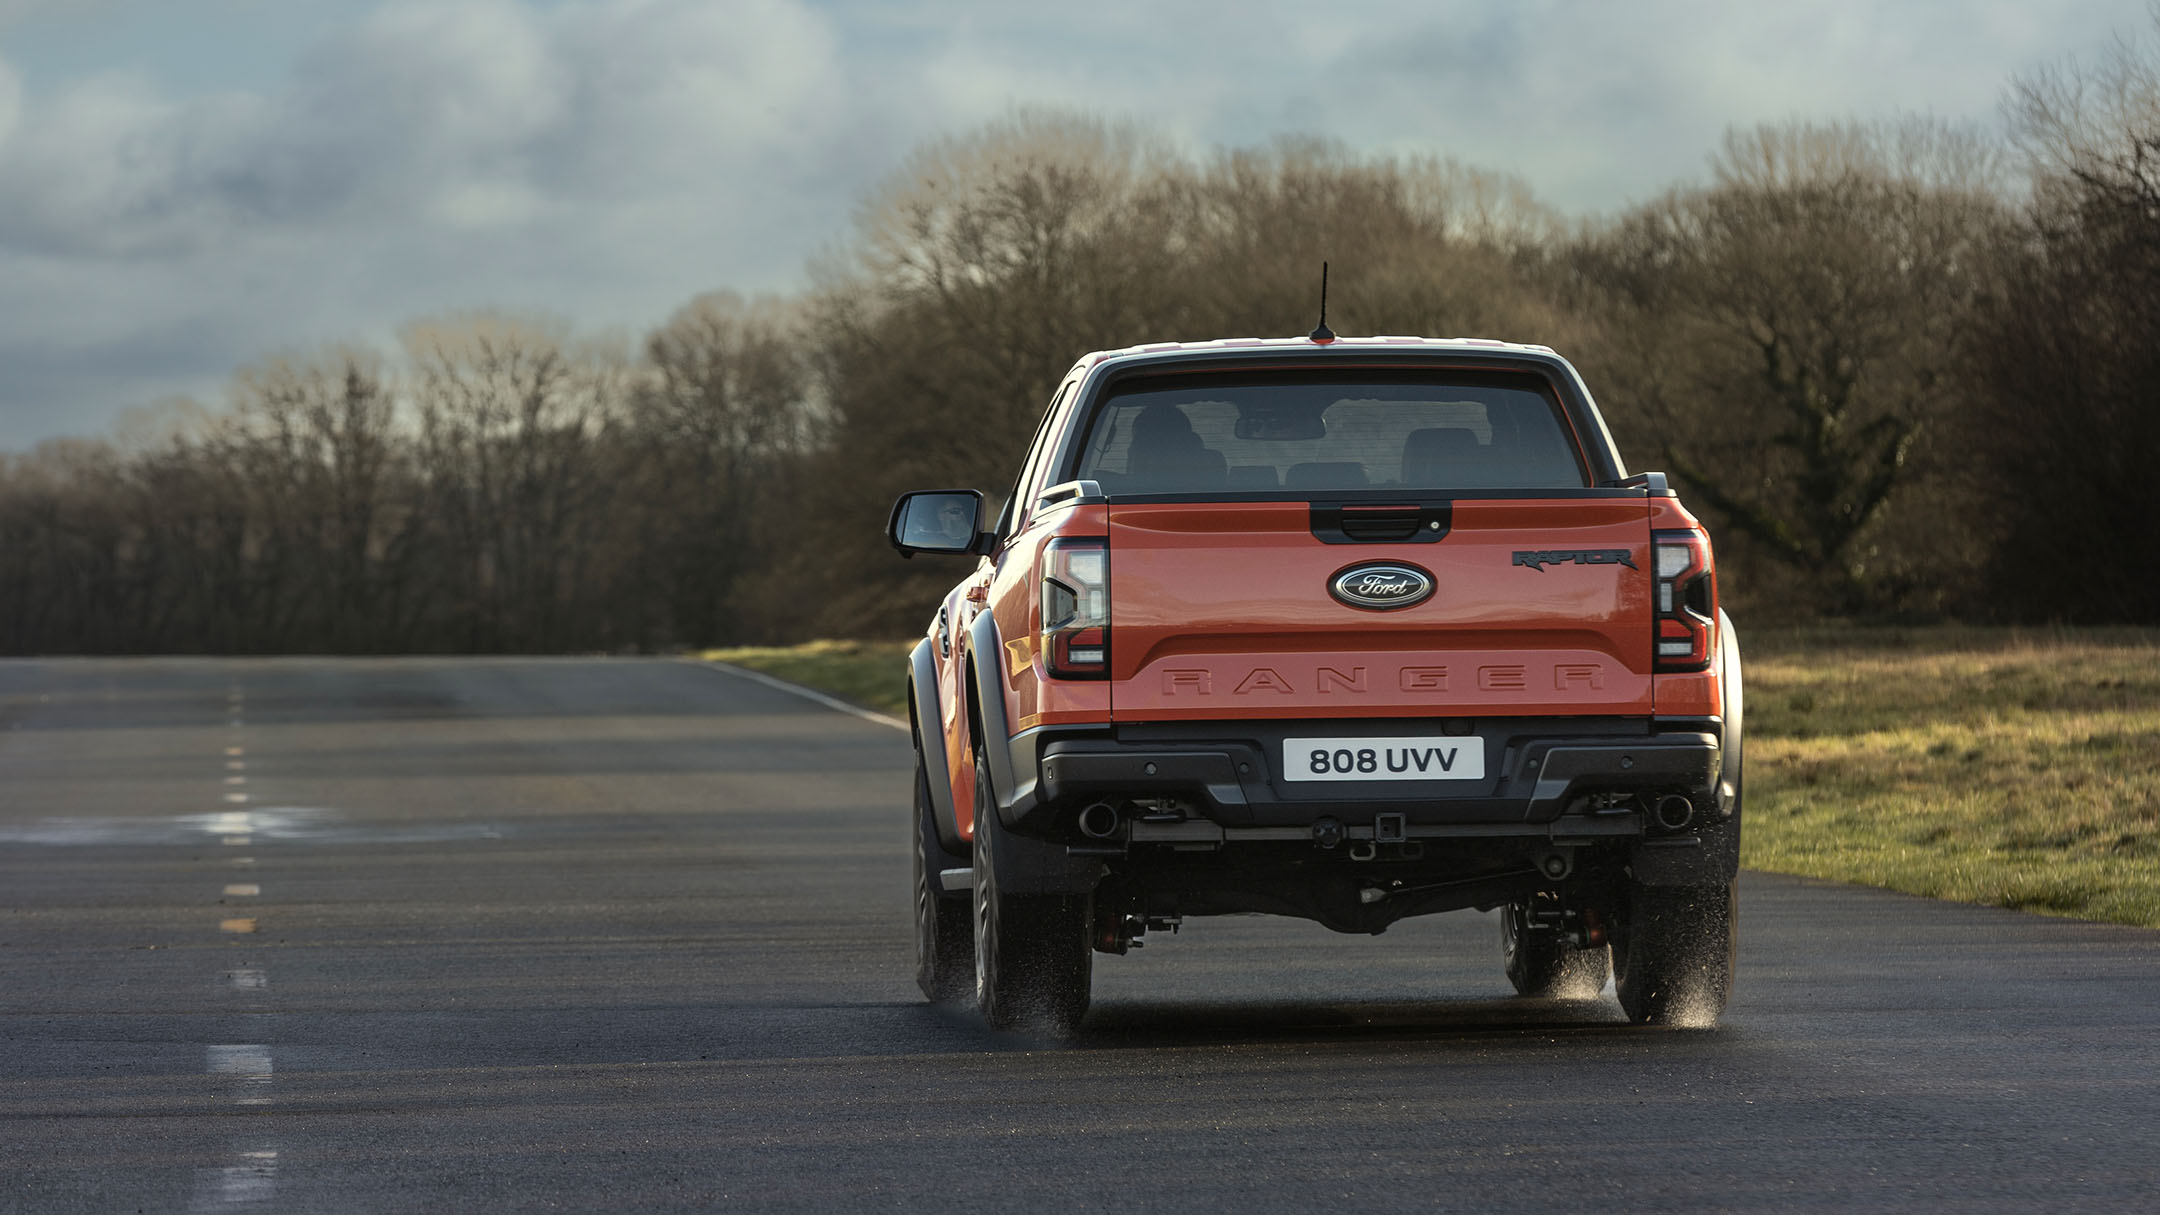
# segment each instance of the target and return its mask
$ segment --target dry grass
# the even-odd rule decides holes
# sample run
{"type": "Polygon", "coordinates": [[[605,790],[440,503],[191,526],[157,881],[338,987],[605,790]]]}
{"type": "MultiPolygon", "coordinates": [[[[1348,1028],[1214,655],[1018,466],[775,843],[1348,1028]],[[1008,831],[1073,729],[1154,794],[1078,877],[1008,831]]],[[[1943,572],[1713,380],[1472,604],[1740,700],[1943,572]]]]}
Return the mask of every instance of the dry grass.
{"type": "Polygon", "coordinates": [[[2134,631],[2026,633],[1945,629],[1786,633],[1746,636],[1750,776],[1744,860],[1751,867],[1875,885],[1934,897],[2160,927],[2160,637],[2134,631]]]}
{"type": "MultiPolygon", "coordinates": [[[[1744,633],[1749,709],[1749,773],[1744,863],[1755,868],[1886,887],[1927,896],[2160,927],[2160,634],[2145,631],[1865,630],[1818,628],[1744,633]]],[[[903,717],[907,642],[818,642],[801,647],[716,650],[705,656],[754,668],[903,717]]]]}

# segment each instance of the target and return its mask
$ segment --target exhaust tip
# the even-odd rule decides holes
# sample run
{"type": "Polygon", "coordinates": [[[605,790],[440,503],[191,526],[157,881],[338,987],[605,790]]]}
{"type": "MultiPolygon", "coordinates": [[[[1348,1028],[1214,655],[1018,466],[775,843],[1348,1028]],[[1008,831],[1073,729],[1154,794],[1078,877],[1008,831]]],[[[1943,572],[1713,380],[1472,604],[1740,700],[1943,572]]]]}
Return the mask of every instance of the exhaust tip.
{"type": "Polygon", "coordinates": [[[1079,812],[1078,824],[1083,835],[1096,840],[1111,840],[1119,834],[1122,822],[1116,808],[1107,802],[1098,802],[1086,806],[1079,812]]]}
{"type": "Polygon", "coordinates": [[[1677,831],[1686,828],[1692,820],[1695,811],[1692,803],[1687,797],[1677,794],[1670,794],[1659,798],[1656,802],[1653,811],[1655,819],[1659,826],[1670,831],[1677,831]]]}

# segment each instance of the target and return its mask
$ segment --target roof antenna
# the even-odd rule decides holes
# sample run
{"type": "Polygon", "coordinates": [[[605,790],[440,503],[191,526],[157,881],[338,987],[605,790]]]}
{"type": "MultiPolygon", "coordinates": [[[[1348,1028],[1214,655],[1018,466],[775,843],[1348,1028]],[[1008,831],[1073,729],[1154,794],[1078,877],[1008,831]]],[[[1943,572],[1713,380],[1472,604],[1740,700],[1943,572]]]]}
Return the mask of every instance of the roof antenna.
{"type": "Polygon", "coordinates": [[[1320,324],[1309,334],[1309,340],[1315,344],[1323,345],[1331,343],[1336,340],[1336,335],[1325,325],[1326,307],[1328,263],[1323,261],[1320,308],[1320,324]]]}

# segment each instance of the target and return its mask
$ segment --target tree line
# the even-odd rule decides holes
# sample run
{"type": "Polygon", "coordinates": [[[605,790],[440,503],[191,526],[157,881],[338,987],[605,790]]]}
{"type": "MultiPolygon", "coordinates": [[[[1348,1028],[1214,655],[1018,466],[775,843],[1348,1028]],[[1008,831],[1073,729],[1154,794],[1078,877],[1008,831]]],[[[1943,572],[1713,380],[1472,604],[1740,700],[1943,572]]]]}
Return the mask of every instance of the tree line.
{"type": "Polygon", "coordinates": [[[956,567],[892,557],[880,529],[896,492],[951,484],[1003,489],[1054,386],[1079,352],[1151,341],[1302,334],[1315,320],[1318,266],[1331,262],[1330,323],[1338,332],[1497,337],[1553,345],[1580,365],[1633,468],[1665,468],[1714,530],[1729,603],[1752,617],[2152,622],[2160,618],[2160,536],[2145,486],[2160,434],[2160,64],[2127,41],[2104,60],[2015,82],[2004,140],[1926,119],[1732,131],[1707,177],[1602,220],[1574,221],[1540,204],[1521,180],[1438,158],[1370,156],[1311,139],[1192,157],[1141,127],[1033,111],[921,147],[861,208],[854,233],[794,298],[698,297],[629,350],[529,316],[464,315],[409,325],[392,351],[344,345],[241,369],[224,409],[100,439],[54,440],[0,463],[0,649],[12,653],[629,651],[915,631],[956,567]]]}

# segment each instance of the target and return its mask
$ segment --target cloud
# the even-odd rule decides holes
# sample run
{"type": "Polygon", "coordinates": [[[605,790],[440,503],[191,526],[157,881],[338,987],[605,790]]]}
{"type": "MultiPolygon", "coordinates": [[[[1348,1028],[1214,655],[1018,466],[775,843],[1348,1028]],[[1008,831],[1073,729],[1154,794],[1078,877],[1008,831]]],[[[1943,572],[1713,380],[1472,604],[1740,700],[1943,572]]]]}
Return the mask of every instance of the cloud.
{"type": "MultiPolygon", "coordinates": [[[[484,305],[561,312],[589,325],[644,325],[712,286],[779,287],[794,281],[811,246],[844,226],[854,194],[887,165],[861,145],[850,92],[826,20],[792,0],[617,0],[540,9],[499,0],[387,2],[308,53],[276,91],[170,97],[139,76],[108,74],[74,81],[24,105],[13,138],[0,140],[0,365],[37,370],[0,379],[0,446],[23,444],[61,418],[180,391],[205,391],[200,362],[230,367],[280,347],[384,334],[415,316],[484,305]],[[183,331],[194,344],[183,351],[162,336],[183,331]]],[[[0,65],[0,120],[13,113],[14,76],[0,65]]]]}
{"type": "Polygon", "coordinates": [[[4,58],[0,58],[0,150],[4,150],[19,120],[22,90],[20,76],[4,58]]]}
{"type": "MultiPolygon", "coordinates": [[[[1295,132],[1337,137],[1353,149],[1444,154],[1523,175],[1550,201],[1577,211],[1610,210],[1698,172],[1724,126],[1795,117],[1834,119],[1911,107],[1985,119],[2008,76],[2061,53],[2101,49],[2111,29],[2144,27],[2144,0],[1928,0],[1711,8],[1683,0],[1633,4],[1387,0],[1344,11],[1295,2],[1107,0],[1063,7],[913,0],[342,0],[356,15],[313,43],[282,80],[250,88],[180,89],[142,72],[31,80],[0,59],[0,368],[0,446],[19,446],[54,429],[97,430],[118,408],[178,392],[214,393],[225,370],[285,346],[388,337],[403,321],[486,306],[560,313],[584,327],[644,328],[706,289],[779,290],[800,283],[807,255],[846,232],[854,203],[925,138],[971,129],[1020,105],[1065,105],[1146,123],[1197,151],[1295,132]]],[[[138,4],[0,0],[0,25],[88,31],[141,11],[138,4]]],[[[244,47],[251,4],[203,7],[244,47]]]]}
{"type": "Polygon", "coordinates": [[[175,101],[158,96],[139,79],[108,75],[74,83],[44,106],[32,131],[0,155],[0,244],[49,253],[183,257],[263,231],[345,220],[372,227],[439,220],[458,228],[530,222],[550,203],[618,199],[732,184],[730,171],[756,165],[785,172],[791,143],[830,124],[819,108],[838,80],[829,40],[806,10],[780,0],[713,6],[683,0],[595,5],[540,12],[502,0],[391,3],[309,55],[281,96],[222,94],[175,101]]]}

